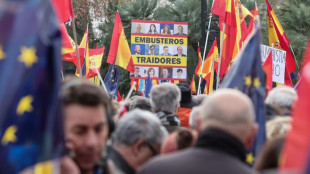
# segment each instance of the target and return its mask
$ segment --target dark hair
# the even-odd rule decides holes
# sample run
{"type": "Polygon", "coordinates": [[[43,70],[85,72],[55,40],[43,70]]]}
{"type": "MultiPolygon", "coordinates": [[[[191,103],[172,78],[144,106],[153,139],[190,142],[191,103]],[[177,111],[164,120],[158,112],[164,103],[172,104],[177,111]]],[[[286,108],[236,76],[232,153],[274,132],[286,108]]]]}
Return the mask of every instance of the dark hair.
{"type": "Polygon", "coordinates": [[[149,30],[149,32],[152,32],[151,27],[152,26],[154,26],[155,30],[153,31],[156,32],[156,26],[153,24],[151,24],[149,30]]]}
{"type": "Polygon", "coordinates": [[[135,67],[135,69],[141,69],[139,67],[135,67]]]}
{"type": "Polygon", "coordinates": [[[101,105],[107,110],[108,110],[109,102],[109,98],[107,94],[100,88],[91,82],[84,80],[76,79],[78,80],[73,80],[68,82],[63,85],[62,90],[62,103],[63,107],[65,107],[71,104],[77,104],[87,106],[96,106],[101,105]]]}
{"type": "Polygon", "coordinates": [[[163,29],[163,34],[165,30],[164,29],[166,26],[168,29],[167,34],[171,34],[170,27],[169,25],[165,25],[163,29]]]}
{"type": "Polygon", "coordinates": [[[177,72],[183,72],[183,70],[181,69],[177,69],[177,72]]]}
{"type": "Polygon", "coordinates": [[[155,47],[156,46],[152,45],[148,47],[150,48],[149,49],[152,47],[155,49],[155,47]]]}
{"type": "Polygon", "coordinates": [[[168,46],[164,46],[163,49],[166,48],[170,48],[168,46]]]}
{"type": "Polygon", "coordinates": [[[153,68],[149,68],[147,71],[148,75],[153,69],[155,75],[155,69],[153,68]]]}

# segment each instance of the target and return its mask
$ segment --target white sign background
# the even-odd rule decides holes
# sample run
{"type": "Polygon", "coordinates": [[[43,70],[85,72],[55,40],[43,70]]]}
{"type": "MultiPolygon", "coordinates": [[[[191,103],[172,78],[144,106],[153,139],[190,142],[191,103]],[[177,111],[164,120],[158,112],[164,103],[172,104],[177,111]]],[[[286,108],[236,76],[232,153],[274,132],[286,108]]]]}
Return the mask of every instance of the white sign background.
{"type": "Polygon", "coordinates": [[[271,50],[272,50],[273,68],[273,78],[272,76],[273,82],[284,84],[285,69],[286,55],[286,51],[285,51],[267,46],[265,45],[261,45],[261,50],[262,62],[265,62],[271,50]]]}

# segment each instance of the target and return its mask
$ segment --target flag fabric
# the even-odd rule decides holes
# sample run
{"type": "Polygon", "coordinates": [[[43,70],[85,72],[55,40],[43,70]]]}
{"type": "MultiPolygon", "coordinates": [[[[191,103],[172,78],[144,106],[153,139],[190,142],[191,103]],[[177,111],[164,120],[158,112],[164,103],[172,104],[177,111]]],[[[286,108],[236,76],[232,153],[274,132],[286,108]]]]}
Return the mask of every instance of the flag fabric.
{"type": "Polygon", "coordinates": [[[223,17],[224,18],[226,14],[225,15],[226,4],[226,0],[214,0],[213,3],[212,10],[211,8],[211,13],[220,17],[223,17]]]}
{"type": "Polygon", "coordinates": [[[73,19],[74,18],[73,7],[72,9],[72,4],[71,0],[51,0],[52,3],[58,17],[60,23],[64,23],[69,21],[73,19]]]}
{"type": "Polygon", "coordinates": [[[118,89],[119,81],[119,70],[117,66],[115,65],[110,65],[108,72],[104,80],[104,84],[107,90],[107,92],[116,98],[117,98],[118,89]]]}
{"type": "Polygon", "coordinates": [[[250,97],[253,103],[255,110],[255,117],[256,123],[260,126],[258,131],[252,147],[248,149],[247,160],[248,164],[253,164],[255,158],[260,152],[266,140],[265,125],[265,110],[264,106],[265,88],[265,84],[264,73],[262,68],[260,46],[261,42],[260,41],[259,28],[256,28],[251,34],[248,39],[249,39],[238,56],[238,57],[225,77],[221,85],[221,88],[230,88],[237,89],[241,91],[250,97]]]}
{"type": "Polygon", "coordinates": [[[192,94],[196,94],[196,88],[194,76],[193,74],[192,80],[190,85],[191,91],[192,94]]]}
{"type": "Polygon", "coordinates": [[[255,4],[254,10],[251,11],[251,12],[253,16],[250,21],[248,27],[248,33],[251,33],[255,27],[258,21],[257,22],[257,17],[259,14],[259,12],[256,1],[255,4]]]}
{"type": "Polygon", "coordinates": [[[121,67],[130,72],[134,72],[134,66],[133,61],[131,56],[131,52],[126,38],[121,20],[119,13],[117,12],[115,17],[115,21],[112,35],[109,53],[107,59],[107,63],[117,65],[121,67]]]}
{"type": "Polygon", "coordinates": [[[33,166],[37,169],[40,168],[45,168],[47,173],[52,171],[54,165],[50,162],[41,163],[41,162],[54,160],[62,156],[64,141],[62,117],[60,110],[59,100],[60,82],[61,38],[57,19],[52,8],[50,1],[42,0],[31,1],[33,0],[18,1],[3,0],[1,4],[0,13],[0,25],[6,27],[0,27],[0,104],[0,173],[8,173],[12,174],[20,172],[26,168],[33,166]]]}
{"type": "Polygon", "coordinates": [[[269,45],[282,50],[286,51],[286,66],[289,74],[295,72],[296,68],[296,66],[293,55],[292,54],[290,51],[289,46],[290,48],[290,43],[278,19],[270,5],[268,1],[269,0],[266,0],[267,10],[268,29],[269,37],[269,45]]]}
{"type": "Polygon", "coordinates": [[[64,61],[68,61],[73,63],[75,62],[74,57],[75,52],[76,50],[74,48],[75,44],[71,37],[69,36],[65,26],[63,23],[60,23],[60,28],[62,39],[62,60],[64,61]]]}
{"type": "Polygon", "coordinates": [[[202,59],[200,47],[198,45],[198,51],[197,49],[198,57],[198,61],[195,69],[195,73],[199,78],[200,73],[199,70],[201,67],[203,60],[202,59]]]}
{"type": "Polygon", "coordinates": [[[97,70],[100,74],[100,69],[102,62],[103,55],[104,53],[105,47],[101,47],[103,48],[91,49],[89,49],[89,61],[90,65],[88,75],[87,73],[87,78],[89,78],[94,77],[98,75],[97,72],[97,70]]]}
{"type": "Polygon", "coordinates": [[[118,90],[117,95],[117,101],[120,102],[122,101],[122,98],[118,90]]]}
{"type": "Polygon", "coordinates": [[[146,98],[150,98],[150,95],[151,89],[153,85],[153,83],[150,77],[150,74],[148,74],[148,77],[146,81],[145,79],[145,88],[144,95],[146,98]]]}
{"type": "Polygon", "coordinates": [[[297,93],[298,94],[298,98],[294,106],[292,113],[292,117],[294,118],[292,122],[292,126],[291,130],[287,134],[285,143],[283,147],[282,155],[280,166],[281,164],[281,170],[296,171],[296,173],[303,173],[307,174],[310,173],[309,167],[310,161],[310,134],[309,136],[310,128],[310,119],[309,115],[310,101],[310,95],[309,91],[310,85],[310,42],[308,42],[308,46],[305,53],[304,57],[305,63],[303,67],[302,66],[302,71],[301,78],[297,93]]]}
{"type": "Polygon", "coordinates": [[[272,77],[273,75],[273,65],[272,52],[271,50],[268,56],[263,64],[263,68],[266,74],[266,87],[269,92],[272,89],[273,85],[272,77]]]}
{"type": "Polygon", "coordinates": [[[213,93],[214,79],[214,69],[212,69],[211,72],[210,77],[208,90],[208,94],[212,94],[213,93]]]}
{"type": "Polygon", "coordinates": [[[203,66],[204,67],[200,67],[198,71],[198,75],[196,74],[199,78],[199,75],[202,72],[202,77],[206,79],[206,76],[211,73],[212,67],[212,62],[214,58],[215,60],[217,56],[218,58],[218,50],[217,43],[216,39],[215,39],[211,48],[207,56],[207,57],[203,63],[203,66]],[[201,68],[202,68],[202,70],[201,72],[201,68]]]}
{"type": "MultiPolygon", "coordinates": [[[[88,32],[88,25],[87,28],[85,32],[81,42],[79,46],[80,66],[81,64],[82,72],[82,76],[86,76],[88,74],[89,70],[89,55],[88,32]]],[[[76,69],[76,76],[80,77],[79,76],[79,70],[78,63],[78,59],[76,58],[74,64],[75,64],[77,68],[76,69]]],[[[77,58],[76,54],[75,52],[75,58],[76,56],[77,58]]]]}

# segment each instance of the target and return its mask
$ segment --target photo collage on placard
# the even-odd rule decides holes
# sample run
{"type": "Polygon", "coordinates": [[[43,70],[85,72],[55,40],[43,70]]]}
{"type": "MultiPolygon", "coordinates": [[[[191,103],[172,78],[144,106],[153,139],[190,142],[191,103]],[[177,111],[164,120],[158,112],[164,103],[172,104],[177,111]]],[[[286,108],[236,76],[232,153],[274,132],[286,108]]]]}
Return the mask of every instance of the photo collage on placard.
{"type": "MultiPolygon", "coordinates": [[[[168,40],[174,39],[185,38],[187,43],[187,39],[188,27],[187,23],[166,22],[154,21],[143,21],[133,20],[132,25],[131,31],[132,35],[131,53],[133,58],[138,57],[154,58],[158,58],[163,59],[163,58],[170,59],[182,58],[182,60],[187,60],[187,44],[179,43],[164,42],[158,41],[161,39],[170,39],[168,40]],[[155,43],[146,42],[142,43],[133,42],[134,36],[139,36],[143,37],[144,41],[148,39],[155,43]]],[[[144,64],[139,64],[135,65],[135,72],[130,74],[130,77],[139,78],[147,78],[149,73],[151,78],[166,79],[171,79],[186,80],[187,76],[187,70],[186,65],[165,65],[167,64],[155,65],[148,62],[144,64]]]]}

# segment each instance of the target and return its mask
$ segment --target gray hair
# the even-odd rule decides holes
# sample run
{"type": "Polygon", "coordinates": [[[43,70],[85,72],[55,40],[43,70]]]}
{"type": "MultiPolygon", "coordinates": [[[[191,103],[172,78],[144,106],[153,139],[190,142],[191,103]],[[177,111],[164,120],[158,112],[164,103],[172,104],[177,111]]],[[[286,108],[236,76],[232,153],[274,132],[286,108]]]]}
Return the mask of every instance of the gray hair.
{"type": "Polygon", "coordinates": [[[112,140],[113,145],[123,145],[130,146],[134,144],[138,141],[142,139],[145,139],[148,143],[153,144],[161,144],[165,138],[166,134],[163,130],[159,119],[152,113],[148,111],[144,111],[139,109],[135,109],[125,114],[119,121],[116,128],[115,132],[113,133],[112,140]]]}
{"type": "Polygon", "coordinates": [[[144,110],[151,111],[150,99],[148,98],[143,97],[139,96],[134,96],[133,98],[132,96],[131,103],[129,109],[130,111],[135,109],[138,108],[144,110]]]}
{"type": "Polygon", "coordinates": [[[267,97],[265,101],[265,103],[278,107],[281,111],[282,113],[286,111],[291,111],[293,105],[297,98],[297,94],[295,90],[293,88],[285,86],[279,86],[281,87],[277,87],[271,90],[267,97]]]}
{"type": "Polygon", "coordinates": [[[162,83],[162,84],[155,86],[151,89],[151,106],[153,111],[156,112],[162,111],[167,112],[174,113],[176,112],[176,108],[179,104],[181,99],[181,93],[179,88],[177,85],[169,83],[162,83]]]}
{"type": "Polygon", "coordinates": [[[189,120],[189,124],[192,129],[196,129],[196,121],[195,120],[196,118],[199,114],[199,107],[195,106],[197,107],[193,107],[191,112],[190,115],[189,120]]]}

